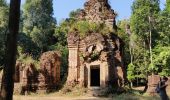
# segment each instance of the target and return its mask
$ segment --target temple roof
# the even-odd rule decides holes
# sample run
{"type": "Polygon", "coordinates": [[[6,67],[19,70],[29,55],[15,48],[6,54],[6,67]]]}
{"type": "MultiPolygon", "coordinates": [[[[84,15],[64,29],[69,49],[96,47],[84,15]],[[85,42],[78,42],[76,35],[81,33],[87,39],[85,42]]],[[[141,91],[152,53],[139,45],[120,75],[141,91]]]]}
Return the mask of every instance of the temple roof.
{"type": "Polygon", "coordinates": [[[110,4],[109,6],[108,0],[87,0],[87,1],[84,5],[84,9],[82,10],[81,11],[78,16],[80,20],[81,19],[84,19],[92,22],[99,23],[106,23],[108,25],[114,26],[115,24],[115,18],[116,14],[115,13],[113,9],[112,11],[110,4]]]}

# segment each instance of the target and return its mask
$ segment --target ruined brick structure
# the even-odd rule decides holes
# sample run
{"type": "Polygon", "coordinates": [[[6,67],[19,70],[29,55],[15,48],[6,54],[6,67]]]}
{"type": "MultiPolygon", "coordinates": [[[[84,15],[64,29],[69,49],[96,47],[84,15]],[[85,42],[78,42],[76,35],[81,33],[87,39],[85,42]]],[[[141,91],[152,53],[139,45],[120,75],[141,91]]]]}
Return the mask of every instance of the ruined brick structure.
{"type": "MultiPolygon", "coordinates": [[[[75,32],[73,32],[68,34],[68,39],[67,37],[69,52],[69,67],[68,72],[67,83],[70,85],[75,84],[75,83],[85,87],[99,87],[104,88],[109,86],[110,85],[122,86],[125,78],[125,73],[123,61],[123,41],[117,36],[113,33],[108,33],[107,35],[103,35],[99,33],[92,33],[83,38],[80,38],[79,34],[75,32]]],[[[99,23],[103,23],[110,27],[114,28],[116,30],[115,14],[108,3],[108,0],[89,0],[85,3],[84,7],[76,17],[80,20],[85,20],[90,22],[99,23]]]]}
{"type": "Polygon", "coordinates": [[[60,53],[56,51],[51,51],[43,53],[40,59],[40,68],[39,70],[35,67],[33,63],[30,63],[26,64],[22,62],[18,61],[17,60],[15,71],[15,86],[17,88],[13,90],[16,91],[17,91],[22,94],[25,94],[26,91],[27,93],[31,91],[45,92],[50,91],[54,89],[59,85],[60,79],[60,53]]]}
{"type": "MultiPolygon", "coordinates": [[[[60,80],[60,56],[59,52],[56,52],[51,51],[43,53],[40,59],[40,71],[39,78],[39,82],[42,83],[41,81],[43,81],[46,86],[47,89],[54,89],[56,85],[57,86],[59,84],[60,80]],[[44,79],[46,80],[43,80],[44,79]]],[[[39,85],[40,88],[43,88],[41,87],[43,86],[39,85]]]]}
{"type": "MultiPolygon", "coordinates": [[[[155,96],[153,95],[157,95],[157,94],[155,90],[159,81],[160,81],[161,76],[157,75],[151,75],[149,76],[148,77],[148,86],[147,93],[150,93],[148,94],[155,96]]],[[[168,83],[168,85],[166,89],[169,90],[170,88],[170,77],[168,77],[167,85],[168,83]]]]}
{"type": "Polygon", "coordinates": [[[156,95],[157,94],[155,90],[157,85],[160,80],[160,76],[158,75],[151,75],[149,76],[148,77],[148,86],[147,93],[149,93],[151,95],[156,95]]]}

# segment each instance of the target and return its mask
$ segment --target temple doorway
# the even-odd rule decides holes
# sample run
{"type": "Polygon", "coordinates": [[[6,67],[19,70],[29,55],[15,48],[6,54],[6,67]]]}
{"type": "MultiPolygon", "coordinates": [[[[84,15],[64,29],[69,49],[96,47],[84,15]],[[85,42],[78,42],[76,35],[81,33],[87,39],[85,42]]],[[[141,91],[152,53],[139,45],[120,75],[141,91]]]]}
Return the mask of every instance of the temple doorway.
{"type": "Polygon", "coordinates": [[[90,86],[95,86],[93,87],[97,86],[100,86],[100,66],[98,65],[94,65],[96,66],[91,66],[90,69],[90,86]]]}

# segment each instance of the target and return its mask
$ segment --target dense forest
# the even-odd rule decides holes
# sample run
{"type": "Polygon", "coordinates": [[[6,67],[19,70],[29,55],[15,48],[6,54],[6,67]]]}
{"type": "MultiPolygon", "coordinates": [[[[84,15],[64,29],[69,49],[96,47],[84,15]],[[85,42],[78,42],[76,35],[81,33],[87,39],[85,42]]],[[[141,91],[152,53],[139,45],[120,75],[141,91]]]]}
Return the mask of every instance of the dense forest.
{"type": "MultiPolygon", "coordinates": [[[[146,83],[147,77],[153,73],[158,74],[164,76],[170,76],[170,0],[166,0],[166,4],[163,10],[160,9],[160,0],[134,0],[134,1],[131,7],[132,12],[130,17],[131,18],[117,21],[118,31],[117,29],[116,34],[123,40],[125,44],[124,51],[124,61],[127,71],[127,77],[130,82],[137,83],[146,83]]],[[[62,60],[61,75],[65,75],[68,62],[67,33],[73,29],[73,27],[78,27],[80,32],[83,37],[88,29],[88,27],[86,26],[97,27],[86,22],[78,22],[76,19],[76,15],[80,10],[78,9],[74,11],[70,12],[70,17],[64,20],[59,23],[53,16],[53,0],[26,0],[25,4],[20,12],[21,13],[19,27],[19,33],[17,41],[18,44],[17,49],[17,60],[27,63],[32,62],[36,65],[40,64],[38,60],[42,53],[48,51],[53,50],[57,50],[61,52],[62,56],[62,60]]],[[[5,47],[7,40],[8,26],[9,18],[8,20],[9,12],[9,5],[6,0],[0,0],[0,62],[0,68],[3,69],[4,67],[5,47]]],[[[106,30],[99,30],[104,32],[108,32],[107,28],[106,30]]]]}
{"type": "Polygon", "coordinates": [[[170,46],[170,12],[170,1],[166,0],[166,2],[165,9],[161,10],[159,6],[160,4],[159,0],[145,0],[147,1],[139,0],[134,0],[132,7],[131,5],[132,11],[132,13],[130,19],[127,19],[119,21],[118,24],[119,29],[117,34],[127,43],[125,47],[125,56],[127,68],[127,78],[132,81],[133,81],[139,78],[140,79],[147,79],[147,76],[153,74],[151,73],[158,74],[164,76],[169,76],[170,74],[170,52],[169,54],[170,46]]]}

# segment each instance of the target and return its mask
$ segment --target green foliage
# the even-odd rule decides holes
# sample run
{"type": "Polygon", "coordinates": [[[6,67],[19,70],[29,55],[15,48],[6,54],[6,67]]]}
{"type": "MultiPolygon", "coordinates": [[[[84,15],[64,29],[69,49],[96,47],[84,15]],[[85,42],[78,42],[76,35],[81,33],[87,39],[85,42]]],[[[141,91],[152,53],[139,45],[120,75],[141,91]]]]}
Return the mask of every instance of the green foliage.
{"type": "Polygon", "coordinates": [[[127,75],[128,80],[132,82],[135,78],[135,67],[131,62],[128,66],[127,73],[128,77],[127,75]]]}
{"type": "Polygon", "coordinates": [[[6,36],[8,24],[8,20],[9,10],[8,6],[5,0],[0,0],[0,66],[3,65],[3,60],[5,52],[4,49],[5,51],[5,46],[6,36]]]}
{"type": "Polygon", "coordinates": [[[50,48],[49,46],[50,50],[56,50],[60,51],[62,56],[61,57],[61,78],[64,79],[64,78],[67,74],[68,68],[68,55],[67,40],[67,36],[68,32],[73,24],[74,22],[75,24],[75,20],[74,18],[70,18],[70,19],[63,20],[55,29],[55,33],[53,35],[55,38],[56,43],[55,44],[50,46],[50,48]]]}
{"type": "Polygon", "coordinates": [[[8,7],[5,6],[3,7],[4,6],[0,7],[0,28],[6,28],[8,23],[8,13],[9,15],[8,7]]]}
{"type": "Polygon", "coordinates": [[[67,44],[67,28],[66,30],[63,26],[60,26],[56,27],[54,36],[56,39],[57,44],[59,44],[63,46],[66,46],[67,44]]]}
{"type": "MultiPolygon", "coordinates": [[[[142,41],[145,41],[147,45],[149,44],[148,39],[149,41],[149,31],[151,27],[152,29],[151,28],[152,32],[152,37],[158,38],[157,37],[159,36],[155,30],[154,25],[155,27],[156,22],[155,21],[158,17],[160,9],[159,6],[159,0],[136,0],[133,2],[132,9],[132,15],[130,21],[131,28],[132,32],[138,35],[139,36],[144,40],[142,41]],[[150,16],[150,20],[149,22],[149,18],[150,16]]],[[[154,40],[153,38],[152,43],[154,46],[154,40]]]]}
{"type": "Polygon", "coordinates": [[[170,55],[169,50],[170,52],[170,47],[158,47],[160,46],[156,47],[153,51],[153,60],[155,69],[157,69],[157,72],[161,75],[169,76],[170,74],[170,55]]]}
{"type": "MultiPolygon", "coordinates": [[[[151,64],[150,56],[151,56],[149,51],[150,43],[150,38],[152,42],[151,48],[157,47],[155,46],[158,45],[158,41],[160,41],[160,37],[158,29],[158,23],[160,22],[156,21],[159,19],[160,10],[159,5],[159,0],[136,0],[133,2],[132,9],[132,14],[130,20],[131,36],[130,40],[132,47],[133,63],[135,66],[135,73],[136,77],[141,78],[146,78],[149,73],[153,71],[152,67],[155,65],[151,64]],[[150,31],[152,34],[152,40],[150,37],[150,31]]],[[[156,70],[155,67],[154,70],[156,70]]]]}
{"type": "Polygon", "coordinates": [[[129,43],[130,45],[129,41],[130,43],[130,38],[127,32],[126,31],[126,27],[129,23],[129,21],[127,20],[122,20],[117,22],[119,23],[117,24],[118,28],[117,34],[124,42],[125,43],[124,48],[124,57],[125,63],[124,61],[125,65],[128,65],[130,62],[130,58],[131,60],[130,56],[129,43]]]}
{"type": "Polygon", "coordinates": [[[165,9],[162,11],[161,12],[159,18],[158,17],[157,22],[160,23],[156,25],[158,32],[160,37],[155,39],[157,43],[157,44],[153,50],[153,61],[154,71],[155,69],[157,74],[158,73],[161,75],[169,76],[170,74],[170,69],[169,65],[170,66],[169,62],[170,56],[169,52],[170,48],[169,49],[170,45],[170,18],[169,20],[170,16],[170,12],[169,14],[170,10],[169,7],[170,1],[168,0],[167,1],[167,3],[165,9]]]}
{"type": "Polygon", "coordinates": [[[165,8],[169,13],[170,11],[170,0],[166,0],[166,8],[165,8]]]}
{"type": "Polygon", "coordinates": [[[158,40],[157,38],[157,43],[162,46],[169,46],[170,44],[170,14],[167,10],[163,10],[160,15],[157,21],[158,21],[159,24],[157,25],[158,29],[157,27],[160,36],[158,40]]]}
{"type": "Polygon", "coordinates": [[[90,34],[91,33],[100,33],[104,35],[106,35],[110,33],[114,32],[113,28],[106,26],[106,24],[102,23],[94,23],[86,21],[77,21],[71,26],[71,30],[70,28],[69,32],[73,32],[77,31],[79,34],[81,38],[82,36],[82,38],[90,34]]]}
{"type": "Polygon", "coordinates": [[[72,30],[70,32],[74,31],[73,32],[76,30],[78,31],[81,37],[87,36],[87,35],[90,31],[90,23],[86,21],[80,21],[76,22],[72,27],[72,30]]]}
{"type": "Polygon", "coordinates": [[[32,41],[31,37],[28,36],[24,33],[19,33],[18,40],[18,46],[20,47],[20,51],[17,51],[23,54],[27,54],[32,55],[33,59],[38,59],[40,55],[40,51],[41,52],[39,47],[32,41]]]}
{"type": "Polygon", "coordinates": [[[72,11],[70,12],[69,15],[70,18],[76,18],[77,14],[82,10],[80,9],[76,9],[78,10],[72,11]]]}
{"type": "MultiPolygon", "coordinates": [[[[57,50],[61,52],[61,70],[60,68],[61,72],[61,76],[64,76],[67,75],[68,67],[68,50],[67,46],[59,45],[61,44],[57,43],[49,48],[51,48],[51,50],[57,50]]],[[[62,78],[63,78],[64,77],[62,77],[62,78]]]]}
{"type": "Polygon", "coordinates": [[[48,50],[48,46],[54,44],[55,41],[52,40],[54,40],[53,37],[55,26],[55,21],[52,15],[53,15],[53,13],[52,0],[26,0],[26,3],[24,4],[23,15],[23,32],[32,39],[33,42],[40,48],[41,52],[47,51],[48,50]]]}
{"type": "Polygon", "coordinates": [[[138,35],[131,32],[131,30],[127,30],[127,28],[130,22],[128,21],[130,20],[120,20],[122,21],[118,21],[118,30],[117,34],[124,42],[125,43],[124,48],[124,62],[127,67],[127,69],[129,69],[128,74],[129,79],[132,77],[129,75],[133,74],[132,78],[134,79],[137,78],[146,78],[147,76],[147,72],[148,72],[147,70],[148,66],[147,66],[149,62],[145,60],[147,59],[145,58],[148,58],[148,54],[146,50],[145,50],[143,45],[141,45],[143,41],[142,41],[140,37],[138,37],[138,35]],[[135,67],[134,68],[132,71],[131,69],[131,68],[135,67]],[[132,55],[132,59],[131,57],[132,55]],[[128,66],[126,65],[128,65],[130,66],[128,66]],[[130,68],[128,67],[132,67],[130,68]],[[132,66],[133,64],[133,67],[132,66]]]}
{"type": "Polygon", "coordinates": [[[7,7],[7,5],[6,0],[0,0],[0,7],[7,7]]]}
{"type": "Polygon", "coordinates": [[[98,52],[93,52],[91,56],[90,57],[92,61],[96,61],[95,60],[99,59],[100,53],[98,52]]]}
{"type": "Polygon", "coordinates": [[[39,61],[34,59],[33,60],[33,56],[25,53],[20,52],[22,51],[22,49],[19,45],[18,48],[18,59],[17,60],[25,64],[28,64],[33,63],[38,70],[40,67],[39,61]]]}

